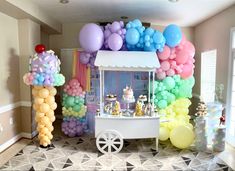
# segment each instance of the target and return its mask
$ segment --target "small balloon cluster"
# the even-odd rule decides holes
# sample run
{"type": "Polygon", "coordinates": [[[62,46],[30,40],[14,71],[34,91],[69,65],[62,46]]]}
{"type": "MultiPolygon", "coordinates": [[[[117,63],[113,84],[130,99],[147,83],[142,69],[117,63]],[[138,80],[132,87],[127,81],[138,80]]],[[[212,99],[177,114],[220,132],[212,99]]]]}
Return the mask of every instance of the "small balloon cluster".
{"type": "Polygon", "coordinates": [[[34,99],[33,109],[36,111],[35,121],[37,122],[37,130],[39,133],[38,137],[40,141],[40,145],[42,145],[45,147],[51,144],[51,140],[53,137],[52,132],[54,128],[53,128],[52,124],[55,120],[54,111],[57,107],[54,96],[55,96],[57,91],[56,90],[54,87],[50,87],[34,86],[32,90],[32,92],[34,99]]]}
{"type": "Polygon", "coordinates": [[[38,137],[40,142],[40,146],[46,147],[51,144],[51,139],[53,138],[52,134],[53,128],[52,124],[55,120],[54,111],[57,107],[55,100],[55,96],[57,92],[53,86],[59,86],[64,84],[65,80],[63,75],[59,74],[60,70],[60,61],[53,51],[45,51],[45,46],[40,44],[35,47],[35,51],[37,52],[34,56],[30,58],[29,65],[29,73],[24,74],[23,80],[26,85],[33,85],[32,93],[34,98],[33,108],[36,112],[35,119],[37,123],[37,129],[39,133],[38,137]]]}
{"type": "Polygon", "coordinates": [[[62,124],[62,130],[64,134],[70,137],[81,136],[87,128],[87,126],[85,122],[74,117],[70,117],[68,118],[64,118],[62,124]]]}
{"type": "Polygon", "coordinates": [[[175,101],[164,109],[159,110],[160,116],[161,114],[161,119],[170,121],[168,122],[164,122],[160,123],[159,140],[164,141],[170,138],[171,141],[173,145],[181,149],[186,148],[192,144],[194,139],[193,125],[189,122],[190,116],[188,115],[189,111],[188,108],[191,104],[190,100],[186,98],[180,98],[175,101]],[[183,139],[182,136],[181,136],[183,133],[183,139]]]}
{"type": "Polygon", "coordinates": [[[92,68],[96,67],[94,65],[94,64],[97,52],[90,53],[88,52],[81,52],[80,54],[80,58],[79,59],[81,63],[86,65],[92,68]]]}
{"type": "Polygon", "coordinates": [[[180,43],[177,47],[170,48],[170,47],[166,45],[163,50],[162,52],[157,52],[158,58],[159,58],[161,67],[156,70],[157,78],[161,80],[165,78],[167,76],[172,76],[176,74],[179,74],[182,78],[186,79],[193,75],[194,64],[195,60],[194,61],[195,50],[194,46],[190,42],[186,40],[184,34],[180,43]]]}
{"type": "Polygon", "coordinates": [[[182,98],[191,98],[192,96],[192,87],[194,86],[195,82],[195,80],[193,76],[192,76],[188,79],[187,80],[181,79],[179,75],[173,75],[175,76],[165,78],[161,81],[156,81],[154,82],[155,92],[154,90],[155,96],[154,103],[158,108],[163,109],[165,108],[177,99],[182,98]]]}
{"type": "Polygon", "coordinates": [[[163,51],[163,48],[165,45],[166,40],[161,32],[153,29],[149,27],[150,28],[145,29],[140,20],[136,19],[135,20],[128,22],[126,26],[127,31],[126,34],[126,45],[128,50],[148,51],[163,51]]]}
{"type": "Polygon", "coordinates": [[[120,50],[123,46],[125,39],[126,29],[124,27],[124,22],[122,21],[114,21],[114,22],[105,26],[104,35],[104,47],[105,49],[109,49],[115,51],[116,51],[120,50]]]}
{"type": "Polygon", "coordinates": [[[23,78],[24,82],[28,85],[49,86],[60,86],[64,84],[65,80],[64,76],[58,72],[60,72],[60,61],[57,56],[56,56],[52,50],[46,51],[45,50],[45,46],[43,45],[37,45],[35,48],[36,52],[37,52],[34,56],[30,58],[29,67],[29,73],[26,73],[23,78]]]}
{"type": "Polygon", "coordinates": [[[62,111],[62,113],[64,117],[62,125],[62,131],[67,135],[71,137],[72,136],[80,136],[83,132],[85,130],[81,129],[84,127],[85,123],[85,116],[87,108],[84,104],[85,102],[84,97],[85,99],[85,93],[82,89],[78,80],[74,78],[73,78],[64,86],[64,90],[62,106],[63,106],[62,111]],[[75,127],[70,127],[73,126],[75,127]]]}

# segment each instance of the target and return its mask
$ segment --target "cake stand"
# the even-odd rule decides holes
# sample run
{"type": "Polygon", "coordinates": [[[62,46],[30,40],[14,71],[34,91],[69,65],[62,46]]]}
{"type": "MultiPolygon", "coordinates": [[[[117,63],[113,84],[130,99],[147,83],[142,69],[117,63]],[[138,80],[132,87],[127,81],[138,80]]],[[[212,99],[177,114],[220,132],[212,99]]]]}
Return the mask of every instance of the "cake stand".
{"type": "Polygon", "coordinates": [[[127,99],[123,98],[122,101],[122,102],[126,104],[126,109],[123,113],[124,116],[131,116],[133,113],[133,111],[129,109],[129,107],[130,103],[134,103],[135,101],[134,97],[133,99],[127,99]]]}

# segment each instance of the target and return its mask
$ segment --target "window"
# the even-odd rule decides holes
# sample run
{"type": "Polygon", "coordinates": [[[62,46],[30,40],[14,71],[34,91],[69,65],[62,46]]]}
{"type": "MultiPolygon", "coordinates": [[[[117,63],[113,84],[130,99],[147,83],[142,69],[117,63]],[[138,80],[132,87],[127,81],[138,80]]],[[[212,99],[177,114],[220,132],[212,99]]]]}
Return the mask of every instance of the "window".
{"type": "Polygon", "coordinates": [[[201,90],[200,94],[202,99],[207,103],[210,102],[214,102],[215,96],[215,90],[216,72],[216,62],[217,52],[216,50],[212,50],[210,51],[206,51],[201,54],[201,90]]]}

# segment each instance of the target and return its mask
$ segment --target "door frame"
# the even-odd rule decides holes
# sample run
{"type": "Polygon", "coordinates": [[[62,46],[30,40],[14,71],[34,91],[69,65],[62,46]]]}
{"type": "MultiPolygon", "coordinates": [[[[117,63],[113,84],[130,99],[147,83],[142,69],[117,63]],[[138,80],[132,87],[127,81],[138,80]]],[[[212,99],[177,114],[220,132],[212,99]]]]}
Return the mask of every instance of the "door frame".
{"type": "Polygon", "coordinates": [[[228,76],[227,87],[227,91],[226,96],[227,94],[226,103],[226,142],[235,147],[235,135],[234,137],[230,136],[229,131],[230,126],[231,110],[232,95],[231,90],[232,92],[233,73],[233,69],[235,66],[233,66],[235,57],[235,48],[232,47],[233,41],[233,33],[235,33],[235,27],[234,27],[230,29],[230,42],[229,53],[228,70],[228,76]]]}

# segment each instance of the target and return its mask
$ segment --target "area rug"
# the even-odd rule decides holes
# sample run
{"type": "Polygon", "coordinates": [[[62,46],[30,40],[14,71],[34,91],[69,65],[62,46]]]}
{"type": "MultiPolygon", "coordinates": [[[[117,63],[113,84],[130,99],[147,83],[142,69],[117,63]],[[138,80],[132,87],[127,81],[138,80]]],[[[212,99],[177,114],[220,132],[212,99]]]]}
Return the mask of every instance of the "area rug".
{"type": "Polygon", "coordinates": [[[154,150],[155,141],[151,139],[124,141],[124,146],[121,152],[117,154],[107,155],[101,154],[97,149],[95,143],[95,138],[91,136],[78,137],[74,138],[70,138],[59,135],[54,137],[52,146],[46,149],[40,148],[37,139],[35,139],[0,168],[0,170],[44,170],[48,171],[57,170],[124,170],[128,171],[141,170],[201,170],[232,170],[222,160],[218,158],[216,154],[211,151],[199,152],[196,151],[193,146],[185,150],[180,150],[174,147],[168,142],[160,142],[159,147],[159,151],[154,150]]]}

